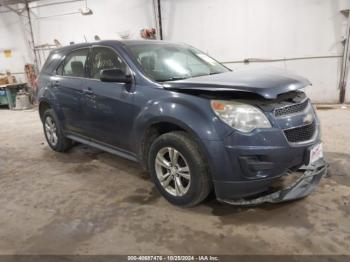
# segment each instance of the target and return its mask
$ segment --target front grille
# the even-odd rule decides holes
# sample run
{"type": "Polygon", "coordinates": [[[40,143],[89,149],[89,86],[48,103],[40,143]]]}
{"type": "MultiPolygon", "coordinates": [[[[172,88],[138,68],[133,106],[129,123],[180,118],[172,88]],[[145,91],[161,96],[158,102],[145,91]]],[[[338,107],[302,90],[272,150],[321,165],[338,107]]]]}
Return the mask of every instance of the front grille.
{"type": "Polygon", "coordinates": [[[314,121],[312,124],[307,125],[299,127],[288,129],[284,130],[284,133],[288,141],[292,143],[303,142],[307,141],[312,139],[314,134],[316,130],[316,126],[314,121]]]}
{"type": "Polygon", "coordinates": [[[280,108],[275,109],[275,117],[279,117],[296,113],[303,111],[308,105],[309,101],[307,100],[304,101],[304,102],[287,106],[280,108]]]}

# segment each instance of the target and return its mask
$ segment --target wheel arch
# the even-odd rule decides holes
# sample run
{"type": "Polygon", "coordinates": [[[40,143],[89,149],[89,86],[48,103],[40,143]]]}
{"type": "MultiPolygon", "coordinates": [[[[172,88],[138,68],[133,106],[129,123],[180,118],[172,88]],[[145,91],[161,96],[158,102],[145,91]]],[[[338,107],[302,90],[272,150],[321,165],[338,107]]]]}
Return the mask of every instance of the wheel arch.
{"type": "Polygon", "coordinates": [[[153,121],[149,123],[145,127],[138,144],[138,156],[143,169],[148,171],[147,157],[149,149],[153,141],[158,137],[163,134],[175,131],[183,131],[190,135],[197,143],[201,152],[205,156],[203,157],[209,158],[207,153],[206,148],[203,142],[193,129],[184,123],[176,119],[170,118],[162,118],[153,121]]]}
{"type": "Polygon", "coordinates": [[[49,101],[46,100],[46,99],[39,101],[39,105],[38,107],[39,115],[42,122],[43,120],[43,116],[45,111],[49,109],[52,109],[53,108],[49,101]]]}

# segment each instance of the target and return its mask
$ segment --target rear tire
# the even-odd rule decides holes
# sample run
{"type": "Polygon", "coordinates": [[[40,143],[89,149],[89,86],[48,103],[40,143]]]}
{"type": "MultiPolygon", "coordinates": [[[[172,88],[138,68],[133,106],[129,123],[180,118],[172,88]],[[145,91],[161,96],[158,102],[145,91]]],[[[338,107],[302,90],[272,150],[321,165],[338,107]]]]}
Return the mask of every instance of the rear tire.
{"type": "Polygon", "coordinates": [[[72,144],[72,140],[69,139],[65,137],[62,128],[58,119],[55,113],[52,109],[49,109],[44,112],[43,117],[43,126],[45,137],[49,146],[55,151],[60,152],[64,152],[71,148],[72,144]]]}
{"type": "Polygon", "coordinates": [[[153,142],[150,148],[148,158],[148,164],[152,178],[157,188],[164,197],[172,204],[185,207],[191,207],[196,205],[203,201],[210,193],[212,185],[208,169],[207,162],[201,152],[199,147],[187,133],[182,131],[176,131],[161,135],[153,142]]]}

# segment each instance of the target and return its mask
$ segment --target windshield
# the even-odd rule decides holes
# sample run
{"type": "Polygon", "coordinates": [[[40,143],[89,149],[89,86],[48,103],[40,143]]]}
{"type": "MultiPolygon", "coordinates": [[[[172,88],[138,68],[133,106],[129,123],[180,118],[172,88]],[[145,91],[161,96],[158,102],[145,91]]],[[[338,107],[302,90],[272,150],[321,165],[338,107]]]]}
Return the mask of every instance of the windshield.
{"type": "Polygon", "coordinates": [[[134,57],[142,68],[144,72],[154,80],[160,82],[167,81],[171,81],[206,75],[222,73],[230,71],[230,70],[215,60],[204,53],[196,49],[186,45],[166,44],[149,44],[130,45],[128,48],[134,57]]]}

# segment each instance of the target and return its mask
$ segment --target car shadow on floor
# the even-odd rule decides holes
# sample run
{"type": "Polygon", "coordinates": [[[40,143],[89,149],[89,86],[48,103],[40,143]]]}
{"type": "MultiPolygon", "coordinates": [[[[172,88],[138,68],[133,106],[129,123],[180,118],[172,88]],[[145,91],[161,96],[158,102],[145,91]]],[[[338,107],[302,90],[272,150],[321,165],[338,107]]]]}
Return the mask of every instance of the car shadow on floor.
{"type": "MultiPolygon", "coordinates": [[[[237,225],[242,224],[261,224],[273,226],[292,226],[310,228],[314,227],[308,219],[309,211],[305,206],[302,200],[279,204],[266,204],[250,207],[234,206],[218,202],[215,197],[215,193],[211,193],[207,199],[199,205],[193,208],[183,209],[183,212],[197,213],[207,216],[213,216],[219,219],[221,226],[233,224],[237,225]]],[[[79,144],[74,147],[66,154],[61,154],[53,153],[56,160],[66,163],[78,164],[81,163],[87,163],[95,160],[116,170],[115,172],[122,171],[127,173],[132,176],[147,182],[147,188],[137,188],[122,200],[125,202],[140,205],[152,205],[156,207],[167,205],[166,209],[178,208],[171,205],[164,200],[151,181],[148,173],[143,171],[137,163],[122,158],[82,144],[79,144]],[[162,201],[157,200],[162,199],[162,201]]],[[[327,155],[331,160],[331,172],[338,172],[342,167],[342,159],[348,159],[349,155],[345,154],[342,155],[329,153],[327,155]]],[[[345,169],[339,173],[345,172],[345,169]]]]}

